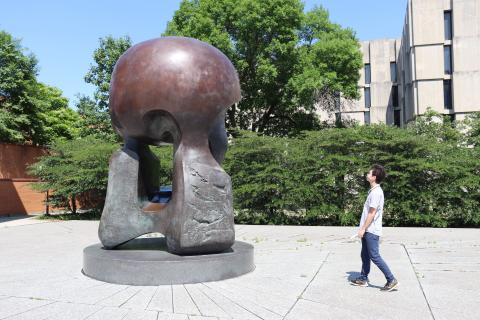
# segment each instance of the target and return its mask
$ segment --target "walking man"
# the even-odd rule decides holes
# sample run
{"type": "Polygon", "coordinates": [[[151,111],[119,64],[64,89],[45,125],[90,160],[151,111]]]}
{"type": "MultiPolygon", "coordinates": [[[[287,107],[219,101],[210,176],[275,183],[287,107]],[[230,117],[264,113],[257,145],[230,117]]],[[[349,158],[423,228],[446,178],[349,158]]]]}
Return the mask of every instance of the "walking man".
{"type": "Polygon", "coordinates": [[[359,278],[351,280],[351,284],[359,286],[368,286],[368,276],[370,272],[370,261],[372,261],[382,272],[386,278],[387,282],[381,291],[390,291],[398,286],[398,282],[395,278],[387,265],[380,255],[379,250],[379,240],[382,235],[382,220],[384,201],[384,195],[382,190],[380,184],[384,179],[386,175],[384,167],[380,165],[374,164],[365,177],[370,184],[370,189],[366,200],[364,206],[358,232],[358,236],[362,241],[362,248],[361,253],[362,265],[361,274],[359,278]]]}

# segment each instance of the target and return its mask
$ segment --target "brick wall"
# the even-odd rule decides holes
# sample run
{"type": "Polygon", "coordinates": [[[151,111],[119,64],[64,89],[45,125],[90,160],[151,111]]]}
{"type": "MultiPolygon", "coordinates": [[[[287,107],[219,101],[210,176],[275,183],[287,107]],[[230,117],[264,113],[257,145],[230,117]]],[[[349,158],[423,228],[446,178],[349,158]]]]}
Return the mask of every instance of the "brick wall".
{"type": "Polygon", "coordinates": [[[46,149],[38,147],[31,146],[0,143],[0,215],[26,214],[42,212],[46,209],[44,203],[45,197],[45,193],[40,193],[32,190],[31,186],[36,180],[27,173],[27,167],[35,162],[37,157],[46,154],[46,149]]]}
{"type": "Polygon", "coordinates": [[[5,215],[28,214],[45,212],[45,206],[44,202],[45,198],[45,193],[40,193],[32,190],[30,184],[36,180],[23,179],[21,180],[11,179],[13,180],[2,179],[0,182],[0,216],[5,215]]]}

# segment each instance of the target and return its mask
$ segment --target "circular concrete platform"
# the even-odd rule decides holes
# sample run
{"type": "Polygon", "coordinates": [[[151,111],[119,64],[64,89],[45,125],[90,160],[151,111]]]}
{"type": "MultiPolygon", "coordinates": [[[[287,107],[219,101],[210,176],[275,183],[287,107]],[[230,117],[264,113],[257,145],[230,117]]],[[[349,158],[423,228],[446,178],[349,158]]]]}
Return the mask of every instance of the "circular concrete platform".
{"type": "Polygon", "coordinates": [[[100,243],[84,248],[83,273],[92,278],[110,283],[147,286],[152,285],[199,283],[203,282],[223,280],[239,276],[253,271],[255,267],[253,246],[244,242],[236,241],[230,250],[215,254],[180,256],[166,252],[165,238],[139,238],[130,241],[114,250],[105,250],[100,243]]]}

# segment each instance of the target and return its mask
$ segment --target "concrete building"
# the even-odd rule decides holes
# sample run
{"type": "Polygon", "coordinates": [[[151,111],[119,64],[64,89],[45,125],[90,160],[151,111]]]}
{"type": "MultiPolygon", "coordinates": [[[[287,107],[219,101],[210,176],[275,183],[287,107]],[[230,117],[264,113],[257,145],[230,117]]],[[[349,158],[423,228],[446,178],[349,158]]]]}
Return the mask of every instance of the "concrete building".
{"type": "Polygon", "coordinates": [[[480,0],[408,0],[403,31],[401,39],[374,40],[361,42],[364,65],[359,82],[361,97],[359,101],[342,103],[337,117],[355,120],[362,124],[379,123],[393,124],[403,126],[417,115],[423,114],[429,108],[458,120],[464,119],[467,114],[480,110],[480,0]]]}

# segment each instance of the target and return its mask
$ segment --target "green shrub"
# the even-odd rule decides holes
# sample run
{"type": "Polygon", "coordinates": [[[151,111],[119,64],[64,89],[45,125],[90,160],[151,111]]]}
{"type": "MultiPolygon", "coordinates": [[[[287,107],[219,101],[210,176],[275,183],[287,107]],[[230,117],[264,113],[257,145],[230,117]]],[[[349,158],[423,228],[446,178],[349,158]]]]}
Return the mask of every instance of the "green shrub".
{"type": "Polygon", "coordinates": [[[354,225],[358,223],[368,188],[364,177],[373,162],[385,165],[388,175],[383,185],[386,199],[384,221],[387,226],[410,226],[455,227],[480,225],[480,166],[477,149],[463,147],[456,142],[440,141],[431,135],[416,135],[412,131],[381,125],[306,132],[297,138],[274,138],[245,133],[236,138],[227,155],[225,169],[232,177],[237,222],[246,223],[259,223],[325,225],[354,225]]]}
{"type": "MultiPolygon", "coordinates": [[[[75,213],[77,201],[83,209],[89,209],[102,210],[105,199],[108,179],[108,169],[109,159],[113,152],[121,148],[121,144],[89,136],[84,138],[72,140],[58,140],[50,146],[49,154],[40,158],[38,162],[30,167],[30,172],[41,181],[32,185],[36,190],[44,192],[50,191],[49,204],[55,207],[67,208],[75,213]]],[[[161,162],[160,183],[171,184],[172,152],[172,147],[162,147],[160,148],[151,148],[161,162]]]]}
{"type": "Polygon", "coordinates": [[[91,137],[86,138],[71,140],[56,140],[50,147],[49,154],[45,156],[41,157],[39,161],[30,167],[30,172],[38,178],[41,182],[33,184],[34,188],[43,192],[50,191],[49,204],[55,207],[61,207],[68,208],[75,213],[76,209],[76,201],[80,195],[92,200],[94,207],[103,205],[108,177],[108,160],[113,151],[120,147],[119,145],[91,137]]]}
{"type": "MultiPolygon", "coordinates": [[[[388,226],[412,226],[453,227],[480,226],[480,175],[479,148],[462,142],[458,135],[441,135],[456,138],[440,139],[434,135],[417,133],[418,126],[408,130],[381,125],[349,127],[307,132],[295,137],[273,137],[258,135],[251,132],[240,132],[231,142],[223,167],[232,178],[234,197],[235,218],[237,223],[262,224],[333,225],[357,225],[369,187],[364,177],[372,164],[379,163],[385,166],[388,175],[383,185],[385,196],[384,224],[388,226]]],[[[51,152],[32,167],[32,171],[41,181],[36,188],[43,191],[49,190],[53,192],[52,204],[60,206],[72,205],[72,198],[97,198],[97,205],[100,210],[105,196],[108,176],[108,158],[121,145],[89,137],[70,141],[59,140],[52,147],[51,152]]],[[[160,184],[171,184],[173,151],[171,147],[151,148],[160,160],[160,184]]]]}

